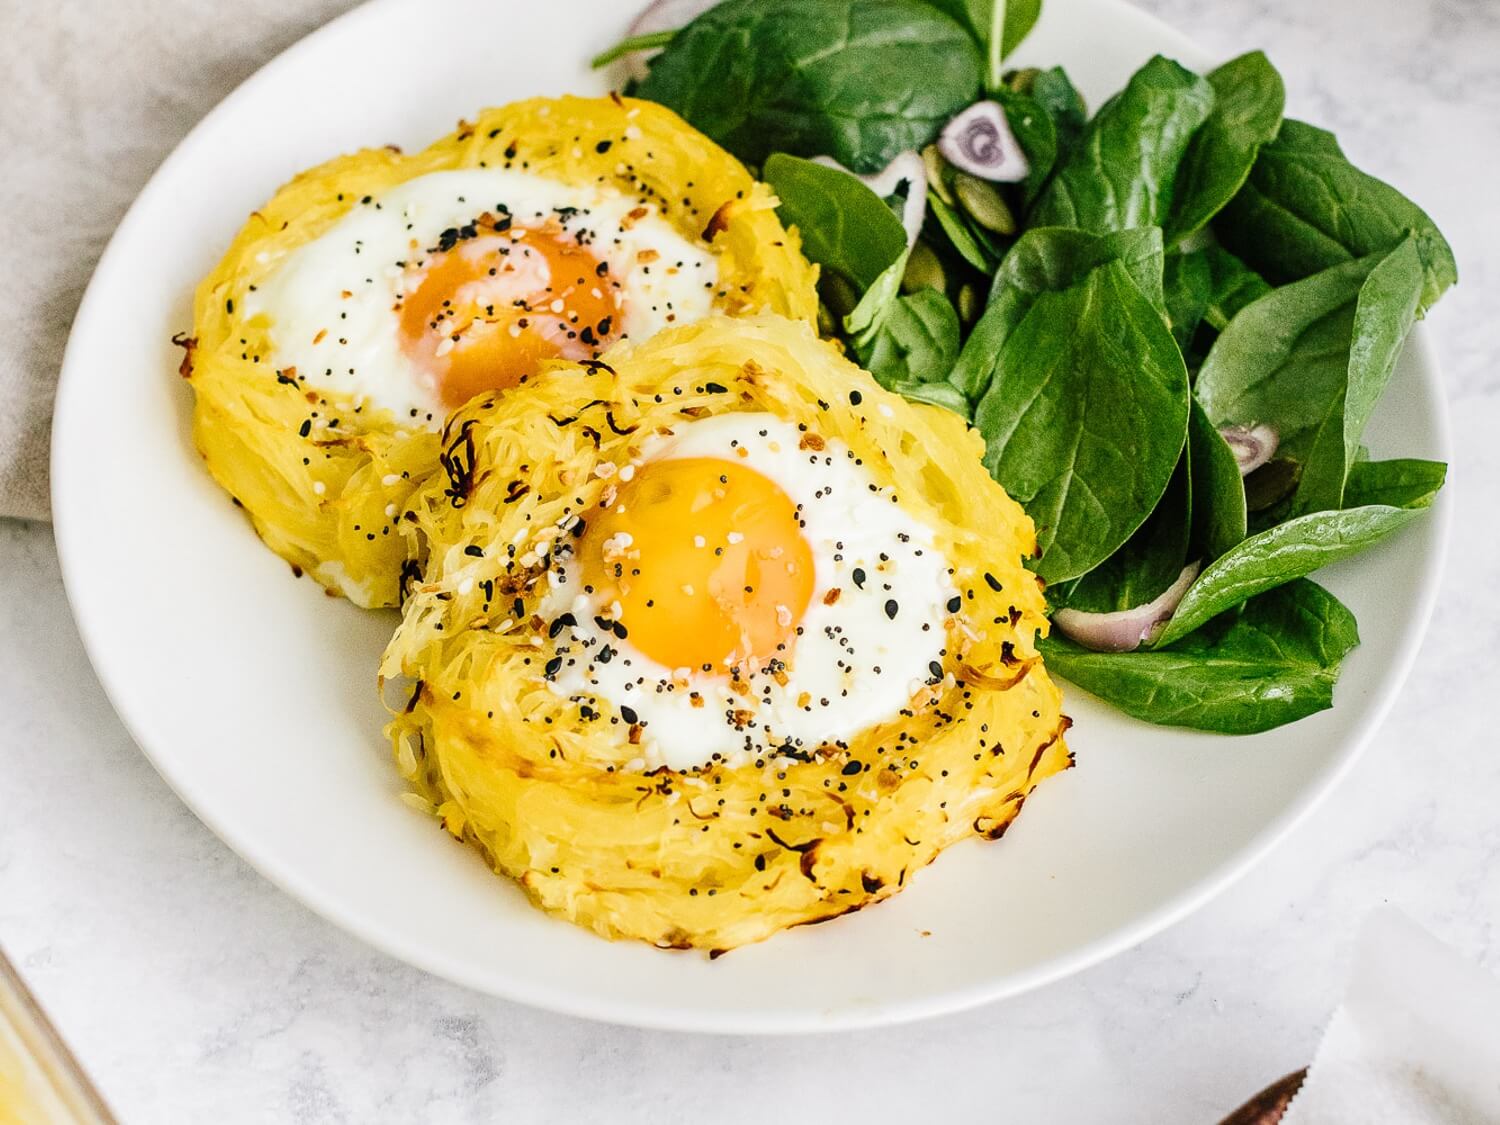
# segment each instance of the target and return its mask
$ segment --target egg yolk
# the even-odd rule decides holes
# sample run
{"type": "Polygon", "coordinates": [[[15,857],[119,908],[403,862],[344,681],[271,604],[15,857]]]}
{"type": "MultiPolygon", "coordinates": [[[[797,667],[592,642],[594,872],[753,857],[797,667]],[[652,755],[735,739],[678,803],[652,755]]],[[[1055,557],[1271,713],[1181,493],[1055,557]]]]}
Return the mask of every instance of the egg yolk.
{"type": "Polygon", "coordinates": [[[589,359],[618,331],[620,314],[617,292],[605,265],[554,222],[529,229],[487,216],[475,225],[475,234],[427,256],[399,306],[401,344],[406,355],[433,380],[443,405],[454,409],[482,391],[511,388],[548,358],[589,359]]]}
{"type": "Polygon", "coordinates": [[[796,506],[774,482],[749,467],[716,458],[683,458],[650,462],[619,487],[612,504],[589,520],[579,549],[584,580],[604,607],[619,602],[616,619],[636,649],[668,668],[717,673],[744,662],[763,663],[789,650],[813,590],[815,574],[812,552],[802,533],[796,506]]]}

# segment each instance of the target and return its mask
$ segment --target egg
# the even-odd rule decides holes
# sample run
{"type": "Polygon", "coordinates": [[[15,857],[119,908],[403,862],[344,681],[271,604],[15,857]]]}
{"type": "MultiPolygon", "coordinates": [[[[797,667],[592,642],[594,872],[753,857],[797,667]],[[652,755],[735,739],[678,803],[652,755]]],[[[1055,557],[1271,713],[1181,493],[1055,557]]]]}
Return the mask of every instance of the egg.
{"type": "Polygon", "coordinates": [[[637,717],[643,761],[683,771],[712,761],[743,762],[767,746],[797,755],[844,741],[892,717],[930,684],[945,652],[947,605],[958,594],[931,531],[902,509],[892,488],[880,485],[848,446],[766,413],[735,413],[692,422],[643,444],[640,455],[611,474],[618,482],[602,511],[590,516],[574,557],[555,569],[543,616],[567,629],[553,683],[565,695],[603,699],[637,717]]]}
{"type": "Polygon", "coordinates": [[[376,147],[338,158],[298,175],[252,214],[220,262],[198,287],[181,369],[194,393],[193,437],[210,473],[246,513],[265,545],[330,591],[366,607],[398,605],[412,567],[399,526],[410,494],[441,468],[440,428],[449,413],[479,392],[519,392],[549,362],[593,362],[615,348],[643,343],[658,331],[713,315],[777,314],[812,323],[816,316],[815,269],[801,255],[797,237],[777,221],[775,197],[727,153],[664,107],[630,98],[538,98],[486,111],[418,153],[376,147]]]}
{"type": "Polygon", "coordinates": [[[719,952],[893,896],[946,847],[968,837],[1000,838],[1039,782],[1069,766],[1062,701],[1036,647],[1047,626],[1042,589],[1022,563],[1037,547],[1032,523],[982,466],[983,441],[957,414],[889,393],[804,324],[770,316],[711,317],[612,352],[600,362],[551,366],[521,393],[478,396],[450,417],[443,431],[444,472],[413,494],[402,530],[414,565],[401,621],[382,660],[393,752],[413,803],[522,887],[541,908],[609,937],[719,952]]]}
{"type": "Polygon", "coordinates": [[[725,299],[715,256],[704,240],[686,238],[650,200],[598,184],[571,184],[504,167],[428,173],[377,195],[366,195],[327,232],[287,253],[246,301],[246,314],[268,319],[275,367],[295,371],[302,386],[433,428],[452,410],[481,391],[513,387],[548,358],[592,359],[617,341],[644,340],[669,324],[699,320],[725,299]]]}

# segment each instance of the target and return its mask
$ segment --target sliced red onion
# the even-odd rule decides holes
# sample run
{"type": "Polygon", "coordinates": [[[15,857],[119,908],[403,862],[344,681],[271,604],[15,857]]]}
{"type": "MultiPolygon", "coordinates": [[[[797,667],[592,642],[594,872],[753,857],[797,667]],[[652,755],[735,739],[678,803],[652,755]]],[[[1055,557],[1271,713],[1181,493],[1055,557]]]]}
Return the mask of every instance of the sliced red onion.
{"type": "Polygon", "coordinates": [[[995,182],[1015,183],[1025,179],[1029,172],[1029,161],[1009,126],[1003,107],[995,101],[986,100],[975,103],[959,113],[944,127],[937,143],[938,150],[949,163],[975,177],[995,182]]]}
{"type": "MultiPolygon", "coordinates": [[[[715,6],[720,0],[656,0],[644,8],[628,29],[626,38],[680,29],[705,11],[715,6]]],[[[624,57],[623,63],[629,76],[639,81],[645,78],[648,68],[646,63],[654,52],[643,50],[634,52],[624,57]]]]}
{"type": "Polygon", "coordinates": [[[812,157],[813,162],[843,171],[854,176],[883,199],[896,193],[902,183],[908,184],[901,217],[906,234],[908,249],[914,244],[925,220],[927,188],[927,167],[919,153],[912,149],[899,154],[881,171],[867,175],[857,175],[829,156],[812,157]]]}
{"type": "Polygon", "coordinates": [[[1231,449],[1243,478],[1271,460],[1279,445],[1279,435],[1276,429],[1266,424],[1258,424],[1250,426],[1229,425],[1221,427],[1219,432],[1231,449]]]}
{"type": "Polygon", "coordinates": [[[1185,567],[1176,581],[1165,591],[1149,603],[1126,610],[1107,613],[1093,613],[1069,609],[1059,609],[1051,617],[1060,632],[1084,647],[1098,652],[1130,652],[1152,639],[1171,617],[1199,573],[1202,564],[1195,562],[1185,567]]]}

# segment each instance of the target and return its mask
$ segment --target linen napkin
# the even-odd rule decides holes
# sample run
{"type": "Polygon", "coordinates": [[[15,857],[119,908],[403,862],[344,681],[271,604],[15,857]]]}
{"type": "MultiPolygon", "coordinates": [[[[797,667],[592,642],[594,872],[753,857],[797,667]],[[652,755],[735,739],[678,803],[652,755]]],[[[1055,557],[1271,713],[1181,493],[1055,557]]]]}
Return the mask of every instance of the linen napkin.
{"type": "Polygon", "coordinates": [[[51,407],[63,349],[78,301],[107,238],[150,174],[198,119],[261,64],[334,15],[353,5],[352,0],[243,0],[231,6],[194,0],[62,0],[7,5],[0,42],[0,67],[9,87],[0,104],[0,212],[5,218],[5,237],[0,242],[0,516],[46,519],[49,513],[47,463],[51,407]]]}
{"type": "Polygon", "coordinates": [[[1500,1120],[1500,981],[1473,965],[1394,908],[1383,908],[1373,913],[1363,929],[1349,989],[1327,1030],[1304,1083],[1282,1119],[1282,1125],[1493,1125],[1500,1120]]]}

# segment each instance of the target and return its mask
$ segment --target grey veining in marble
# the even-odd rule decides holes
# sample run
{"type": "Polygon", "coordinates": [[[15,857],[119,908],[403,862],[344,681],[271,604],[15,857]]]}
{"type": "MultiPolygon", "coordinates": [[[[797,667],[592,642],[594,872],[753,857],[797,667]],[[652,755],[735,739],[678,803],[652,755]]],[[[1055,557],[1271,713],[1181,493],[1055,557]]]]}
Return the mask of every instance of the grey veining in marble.
{"type": "Polygon", "coordinates": [[[1402,185],[1432,213],[1457,249],[1463,281],[1429,319],[1448,382],[1456,449],[1451,481],[1459,516],[1439,607],[1419,665],[1372,748],[1328,802],[1239,884],[1185,923],[1090,971],[1016,1000],[908,1027],[815,1039],[738,1040],[633,1031],[544,1014],[465,992],[373,952],[267,885],[191,816],[128,740],[89,671],[62,594],[48,530],[0,523],[0,707],[7,718],[0,783],[0,938],[127,1122],[608,1121],[938,1119],[1081,1122],[1212,1122],[1261,1085],[1306,1062],[1338,994],[1357,926],[1370,905],[1393,901],[1463,952],[1500,971],[1500,753],[1496,752],[1500,647],[1500,448],[1499,278],[1500,4],[1492,0],[1149,0],[1144,4],[1225,57],[1259,44],[1287,74],[1291,112],[1334,128],[1354,159],[1402,185]]]}

